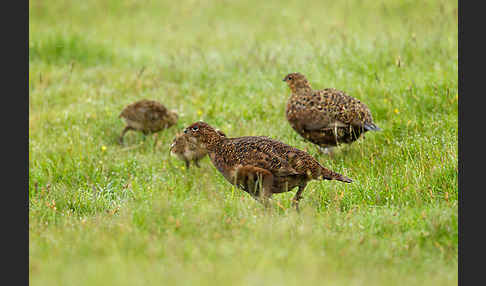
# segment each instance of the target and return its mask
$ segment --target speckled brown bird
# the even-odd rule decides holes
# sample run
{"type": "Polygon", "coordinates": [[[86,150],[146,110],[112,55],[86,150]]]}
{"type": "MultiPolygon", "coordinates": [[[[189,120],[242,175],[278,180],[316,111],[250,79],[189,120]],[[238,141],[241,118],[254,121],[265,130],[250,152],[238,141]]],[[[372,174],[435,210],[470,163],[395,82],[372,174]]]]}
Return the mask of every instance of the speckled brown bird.
{"type": "Polygon", "coordinates": [[[328,88],[321,90],[313,90],[305,76],[299,73],[290,73],[283,80],[287,83],[291,91],[291,95],[288,101],[286,109],[286,117],[292,128],[303,137],[307,140],[323,148],[326,153],[332,148],[341,143],[351,143],[357,140],[363,134],[368,131],[378,131],[382,130],[373,123],[372,115],[367,105],[341,91],[332,88],[328,88]]]}
{"type": "Polygon", "coordinates": [[[298,210],[298,203],[302,197],[302,193],[309,181],[315,179],[336,180],[348,183],[353,182],[350,178],[330,170],[322,166],[311,156],[303,151],[267,137],[259,136],[251,136],[232,138],[222,136],[212,127],[203,121],[198,121],[186,128],[183,132],[192,137],[206,149],[213,164],[230,183],[237,186],[265,204],[274,193],[286,192],[299,187],[293,199],[293,203],[298,210]]]}
{"type": "MultiPolygon", "coordinates": [[[[206,156],[208,152],[202,145],[202,144],[197,142],[195,138],[185,133],[178,133],[174,139],[170,147],[170,154],[176,157],[185,162],[187,168],[189,169],[190,165],[190,162],[194,162],[194,163],[199,169],[199,160],[206,156]]],[[[226,137],[224,133],[218,130],[217,131],[220,135],[226,137]]]]}
{"type": "Polygon", "coordinates": [[[169,110],[162,104],[156,101],[143,99],[128,105],[122,111],[119,116],[123,118],[126,122],[126,126],[119,137],[120,144],[122,144],[125,133],[130,130],[141,131],[145,135],[157,132],[170,127],[177,122],[178,116],[176,112],[169,110]]]}

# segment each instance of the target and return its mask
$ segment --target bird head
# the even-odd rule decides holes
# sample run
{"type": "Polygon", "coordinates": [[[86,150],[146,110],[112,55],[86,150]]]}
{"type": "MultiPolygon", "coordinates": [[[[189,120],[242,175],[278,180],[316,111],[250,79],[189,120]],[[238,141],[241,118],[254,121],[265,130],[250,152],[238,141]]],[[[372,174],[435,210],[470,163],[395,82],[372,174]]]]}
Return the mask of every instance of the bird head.
{"type": "Polygon", "coordinates": [[[226,137],[223,132],[217,130],[208,124],[202,121],[199,121],[192,124],[183,131],[187,136],[195,138],[197,142],[202,144],[206,146],[206,145],[214,143],[226,137]]]}
{"type": "Polygon", "coordinates": [[[175,125],[177,121],[179,116],[178,115],[176,111],[174,110],[169,110],[167,114],[168,114],[168,122],[170,126],[175,125]]]}
{"type": "Polygon", "coordinates": [[[171,145],[170,144],[170,149],[169,149],[171,153],[180,153],[181,151],[181,144],[182,146],[184,142],[184,138],[181,136],[183,135],[182,133],[178,133],[174,139],[171,145]]]}
{"type": "Polygon", "coordinates": [[[305,76],[297,72],[298,73],[291,73],[286,76],[283,80],[283,81],[287,82],[288,85],[292,92],[295,93],[302,91],[310,91],[311,87],[305,76]]]}

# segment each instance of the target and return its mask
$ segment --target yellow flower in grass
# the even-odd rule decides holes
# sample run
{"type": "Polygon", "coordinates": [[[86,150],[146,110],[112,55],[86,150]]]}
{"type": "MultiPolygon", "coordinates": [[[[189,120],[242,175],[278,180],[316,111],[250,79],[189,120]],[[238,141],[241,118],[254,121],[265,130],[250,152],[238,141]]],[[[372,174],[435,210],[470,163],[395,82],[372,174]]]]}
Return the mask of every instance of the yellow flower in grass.
{"type": "Polygon", "coordinates": [[[104,144],[102,147],[101,145],[101,150],[104,151],[106,151],[107,148],[104,144]]]}
{"type": "Polygon", "coordinates": [[[399,111],[396,107],[394,110],[395,115],[396,114],[400,113],[399,112],[399,111]]]}
{"type": "Polygon", "coordinates": [[[203,112],[202,110],[198,110],[197,112],[198,116],[200,116],[204,113],[203,112]]]}

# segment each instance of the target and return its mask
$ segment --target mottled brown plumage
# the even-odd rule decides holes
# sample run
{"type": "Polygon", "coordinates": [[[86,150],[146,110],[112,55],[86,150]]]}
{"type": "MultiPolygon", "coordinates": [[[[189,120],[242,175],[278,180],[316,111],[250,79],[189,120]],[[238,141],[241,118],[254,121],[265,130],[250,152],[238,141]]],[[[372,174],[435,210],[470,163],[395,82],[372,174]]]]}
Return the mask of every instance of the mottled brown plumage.
{"type": "Polygon", "coordinates": [[[194,138],[206,148],[213,164],[229,182],[237,186],[257,199],[261,199],[265,202],[275,193],[280,193],[289,191],[298,186],[298,190],[294,198],[294,203],[298,208],[298,202],[302,197],[302,193],[308,181],[315,179],[337,180],[348,183],[353,181],[342,175],[323,167],[311,156],[305,152],[278,141],[262,136],[250,136],[234,138],[229,138],[222,136],[212,127],[206,123],[199,121],[186,128],[184,132],[194,138]]]}
{"type": "MultiPolygon", "coordinates": [[[[178,133],[174,139],[170,147],[170,153],[175,156],[181,160],[185,162],[187,168],[191,167],[190,166],[190,162],[194,162],[194,163],[199,169],[199,161],[208,153],[206,149],[202,144],[197,142],[196,138],[192,137],[185,133],[178,133]]],[[[218,130],[216,131],[222,136],[227,136],[222,132],[218,130]]]]}
{"type": "Polygon", "coordinates": [[[144,99],[128,105],[125,107],[119,116],[123,118],[126,122],[126,126],[122,132],[119,140],[120,144],[123,143],[123,138],[126,132],[130,130],[141,131],[145,135],[157,132],[170,127],[177,122],[178,116],[176,112],[169,110],[163,105],[156,101],[144,99]]]}
{"type": "Polygon", "coordinates": [[[335,146],[341,143],[351,143],[355,141],[364,133],[371,130],[375,131],[382,130],[373,123],[373,119],[369,108],[359,100],[347,95],[343,92],[332,88],[328,88],[321,90],[313,90],[304,75],[297,73],[291,73],[284,78],[292,92],[287,104],[286,111],[286,116],[292,128],[303,137],[309,141],[321,147],[325,148],[335,146]]]}

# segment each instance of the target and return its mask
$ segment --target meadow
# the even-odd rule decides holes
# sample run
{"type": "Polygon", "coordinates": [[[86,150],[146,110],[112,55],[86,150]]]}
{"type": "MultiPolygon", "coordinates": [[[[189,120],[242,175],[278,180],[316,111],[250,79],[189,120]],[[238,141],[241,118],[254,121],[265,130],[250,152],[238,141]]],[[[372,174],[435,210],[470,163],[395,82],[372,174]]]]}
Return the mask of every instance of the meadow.
{"type": "Polygon", "coordinates": [[[256,1],[207,1],[93,0],[77,1],[29,0],[29,279],[31,285],[458,285],[458,26],[457,1],[366,0],[322,1],[256,1]],[[169,155],[169,147],[175,134],[196,120],[203,120],[232,137],[263,134],[308,152],[326,167],[354,179],[352,185],[333,181],[311,181],[303,194],[300,214],[290,207],[294,192],[274,195],[271,208],[267,211],[247,194],[228,183],[206,157],[199,168],[186,169],[183,162],[169,155]],[[289,72],[302,72],[315,89],[335,87],[367,103],[381,132],[367,133],[366,138],[337,149],[332,159],[301,138],[285,120],[285,106],[291,91],[282,80],[289,72]],[[125,124],[118,116],[125,105],[143,98],[153,99],[180,113],[177,125],[152,137],[128,132],[123,146],[116,141],[125,124]]]}

